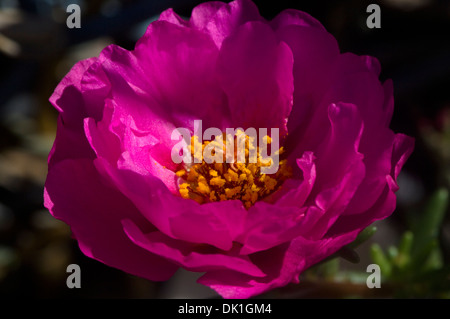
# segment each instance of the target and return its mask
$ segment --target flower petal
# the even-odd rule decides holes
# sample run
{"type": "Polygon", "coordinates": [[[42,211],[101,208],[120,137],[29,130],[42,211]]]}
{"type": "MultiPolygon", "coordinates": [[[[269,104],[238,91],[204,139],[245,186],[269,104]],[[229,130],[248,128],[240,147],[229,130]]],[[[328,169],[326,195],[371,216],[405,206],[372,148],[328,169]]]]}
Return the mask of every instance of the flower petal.
{"type": "Polygon", "coordinates": [[[219,293],[223,298],[249,298],[275,288],[287,285],[292,282],[298,282],[298,277],[301,272],[312,265],[334,253],[344,245],[355,239],[357,232],[351,232],[344,235],[331,238],[326,238],[317,241],[309,240],[299,237],[286,244],[274,248],[266,251],[251,255],[251,260],[264,272],[269,275],[262,278],[257,278],[230,271],[212,271],[208,272],[197,281],[202,284],[210,287],[219,293]]]}
{"type": "Polygon", "coordinates": [[[237,0],[221,6],[214,2],[210,5],[204,4],[194,17],[195,25],[199,24],[199,27],[204,31],[209,33],[209,35],[213,40],[219,49],[222,45],[224,39],[236,32],[237,29],[242,25],[250,21],[263,21],[263,19],[260,15],[257,7],[252,1],[246,0],[237,0]],[[201,17],[196,15],[201,12],[201,17]],[[214,16],[212,13],[215,11],[214,16]],[[208,22],[207,19],[211,19],[208,22]]]}
{"type": "Polygon", "coordinates": [[[366,127],[371,129],[382,125],[385,113],[383,109],[385,97],[383,87],[378,79],[378,67],[372,58],[371,65],[367,66],[368,57],[362,57],[350,54],[345,54],[340,56],[336,67],[337,69],[332,77],[332,83],[321,101],[324,105],[340,102],[349,103],[356,105],[364,121],[366,127]]]}
{"type": "Polygon", "coordinates": [[[261,22],[250,22],[239,27],[238,31],[224,40],[218,60],[218,71],[220,83],[227,95],[232,119],[233,127],[241,127],[245,129],[251,127],[258,128],[279,128],[281,137],[286,134],[286,122],[292,107],[293,79],[292,70],[293,62],[292,53],[287,45],[277,40],[274,33],[268,25],[261,22]]]}
{"type": "Polygon", "coordinates": [[[73,120],[78,120],[83,118],[91,111],[84,106],[84,99],[82,94],[81,83],[85,73],[91,66],[97,62],[97,58],[88,58],[90,59],[83,60],[74,65],[71,69],[58,85],[50,98],[50,101],[60,113],[68,115],[66,120],[68,124],[73,120]]]}
{"type": "Polygon", "coordinates": [[[240,256],[235,252],[232,251],[228,252],[220,251],[213,247],[195,245],[187,242],[173,239],[157,231],[144,234],[131,220],[123,220],[122,223],[125,231],[133,242],[152,253],[168,259],[188,270],[193,271],[202,272],[210,270],[230,270],[240,272],[252,276],[261,277],[266,276],[249,259],[247,256],[240,256]]]}
{"type": "MultiPolygon", "coordinates": [[[[239,216],[239,212],[243,213],[241,218],[245,218],[246,211],[240,201],[233,201],[217,202],[201,205],[193,200],[187,200],[175,195],[155,176],[140,174],[131,168],[126,168],[126,158],[121,168],[117,169],[102,159],[96,159],[96,165],[100,170],[105,171],[116,187],[131,200],[140,211],[143,216],[165,234],[175,239],[184,240],[191,243],[208,244],[224,250],[229,250],[233,245],[233,236],[234,232],[230,227],[231,220],[224,218],[226,211],[236,211],[235,216],[239,216]]],[[[235,223],[240,224],[239,219],[235,223]]]]}
{"type": "Polygon", "coordinates": [[[394,212],[396,205],[396,199],[395,192],[399,189],[396,183],[396,179],[400,170],[404,164],[407,158],[411,155],[414,145],[414,139],[402,134],[396,134],[392,153],[390,174],[385,176],[386,183],[384,185],[384,189],[374,204],[365,211],[358,214],[347,215],[341,216],[335,224],[329,230],[328,235],[332,236],[350,231],[357,230],[361,231],[375,221],[386,218],[394,212]]]}
{"type": "Polygon", "coordinates": [[[328,135],[317,149],[316,154],[316,168],[317,174],[311,196],[314,202],[309,202],[311,205],[301,222],[304,226],[304,236],[311,238],[321,238],[345,210],[365,176],[365,166],[363,160],[364,156],[358,150],[363,130],[363,122],[355,105],[340,103],[330,105],[328,109],[328,115],[331,128],[328,135]],[[329,164],[330,159],[333,159],[333,165],[329,164]]]}
{"type": "Polygon", "coordinates": [[[292,207],[281,207],[263,202],[257,202],[254,206],[250,208],[245,226],[245,230],[239,240],[243,246],[240,253],[244,255],[252,254],[256,252],[267,250],[281,244],[289,241],[298,236],[302,233],[302,225],[298,222],[303,216],[306,208],[292,207]]]}
{"type": "Polygon", "coordinates": [[[48,174],[44,192],[45,205],[55,217],[70,225],[75,237],[78,241],[80,248],[84,254],[108,265],[138,276],[157,281],[166,280],[172,276],[178,267],[162,258],[151,253],[135,245],[123,232],[120,220],[124,218],[129,218],[144,226],[149,230],[154,229],[152,225],[143,219],[134,205],[121,194],[112,188],[104,185],[102,178],[93,166],[91,160],[65,160],[52,167],[48,174]]]}
{"type": "Polygon", "coordinates": [[[280,197],[272,204],[261,202],[256,203],[248,212],[247,219],[241,236],[238,240],[243,246],[240,254],[249,254],[268,249],[286,242],[300,235],[304,232],[301,221],[307,208],[303,206],[313,187],[315,178],[315,166],[313,162],[315,156],[310,152],[306,152],[302,158],[297,161],[298,165],[303,173],[303,181],[291,180],[284,181],[283,190],[286,189],[280,197]]]}
{"type": "Polygon", "coordinates": [[[317,174],[316,181],[317,189],[323,189],[328,185],[335,185],[356,162],[361,162],[365,156],[359,152],[359,146],[364,129],[364,124],[361,118],[358,108],[354,104],[339,103],[337,104],[330,104],[328,108],[328,118],[330,125],[330,129],[325,139],[317,148],[315,154],[317,158],[316,163],[316,168],[317,174]],[[331,159],[333,159],[333,165],[329,165],[331,159]]]}
{"type": "Polygon", "coordinates": [[[216,127],[224,129],[228,123],[229,114],[224,93],[220,87],[214,71],[219,51],[211,39],[204,33],[193,29],[181,27],[162,21],[156,21],[150,25],[145,34],[139,41],[133,54],[143,70],[145,70],[145,76],[147,80],[146,92],[160,106],[161,110],[172,117],[174,125],[184,127],[192,127],[192,120],[203,120],[204,127],[216,127]],[[218,118],[217,114],[222,114],[218,118]]]}
{"type": "Polygon", "coordinates": [[[397,189],[395,182],[390,175],[385,177],[387,182],[382,193],[373,206],[363,213],[341,216],[330,228],[326,235],[333,236],[356,230],[359,232],[377,220],[383,219],[391,215],[395,209],[396,205],[396,201],[395,192],[397,189]]]}
{"type": "Polygon", "coordinates": [[[174,24],[178,26],[187,27],[189,26],[189,21],[187,21],[183,19],[177,14],[176,14],[172,8],[169,8],[161,13],[160,16],[158,20],[161,21],[165,21],[174,24]]]}
{"type": "Polygon", "coordinates": [[[307,13],[299,10],[291,9],[286,9],[279,13],[270,23],[271,27],[275,30],[277,30],[286,26],[292,25],[296,25],[304,27],[311,27],[321,29],[325,31],[325,29],[321,23],[316,19],[307,13]]]}
{"type": "Polygon", "coordinates": [[[49,100],[59,112],[58,125],[55,141],[49,155],[49,165],[53,165],[62,160],[72,158],[93,158],[93,153],[83,133],[83,119],[86,117],[93,117],[100,120],[102,113],[101,108],[103,104],[97,102],[105,95],[109,92],[109,84],[103,73],[94,71],[99,63],[97,58],[91,58],[77,63],[60,82],[49,100]]]}
{"type": "Polygon", "coordinates": [[[206,26],[210,23],[217,13],[222,7],[229,6],[229,4],[219,1],[207,1],[209,2],[202,3],[193,8],[191,15],[190,22],[190,26],[201,31],[208,31],[206,26]]]}
{"type": "Polygon", "coordinates": [[[289,180],[285,181],[283,185],[283,189],[287,189],[283,195],[276,201],[276,205],[285,206],[299,207],[303,206],[306,200],[310,194],[314,185],[316,177],[316,169],[314,161],[315,157],[312,152],[305,152],[302,157],[296,160],[297,164],[300,169],[302,173],[302,182],[298,183],[298,181],[292,182],[289,180]]]}
{"type": "MultiPolygon", "coordinates": [[[[304,131],[309,125],[313,114],[317,112],[316,108],[327,86],[328,79],[322,74],[328,74],[339,54],[339,48],[336,41],[333,36],[321,28],[313,27],[307,27],[299,25],[288,25],[284,26],[280,26],[276,31],[277,38],[287,44],[290,48],[292,52],[294,60],[293,70],[295,91],[294,91],[292,111],[289,117],[288,124],[288,131],[293,140],[290,142],[294,145],[299,143],[302,139],[302,135],[304,131]]],[[[301,153],[310,149],[305,148],[301,153]]],[[[319,140],[314,137],[314,141],[319,140]]],[[[326,109],[324,114],[326,118],[326,109]]]]}
{"type": "Polygon", "coordinates": [[[364,154],[364,164],[366,168],[366,175],[348,206],[344,214],[357,214],[363,212],[372,206],[381,195],[386,185],[386,175],[390,173],[391,167],[391,161],[393,146],[395,135],[390,129],[384,128],[378,128],[378,134],[367,135],[362,140],[359,148],[360,152],[364,154]]]}

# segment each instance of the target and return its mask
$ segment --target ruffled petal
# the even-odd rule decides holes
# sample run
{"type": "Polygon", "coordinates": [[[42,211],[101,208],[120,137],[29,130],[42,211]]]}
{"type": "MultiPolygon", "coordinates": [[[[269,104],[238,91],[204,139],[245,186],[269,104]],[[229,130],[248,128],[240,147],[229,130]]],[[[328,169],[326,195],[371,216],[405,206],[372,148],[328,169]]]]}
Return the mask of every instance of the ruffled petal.
{"type": "Polygon", "coordinates": [[[219,85],[214,71],[219,51],[209,36],[202,32],[189,28],[180,27],[164,21],[156,21],[150,25],[145,34],[138,42],[133,54],[139,63],[139,67],[145,70],[145,78],[147,79],[146,92],[159,106],[159,110],[172,118],[172,123],[177,126],[192,128],[193,120],[202,120],[205,127],[217,127],[224,130],[229,123],[229,115],[225,96],[219,85]]]}
{"type": "Polygon", "coordinates": [[[174,24],[178,26],[185,27],[189,27],[189,21],[187,21],[183,19],[177,14],[176,14],[172,8],[169,8],[161,13],[160,16],[158,20],[161,21],[165,21],[174,24]]]}
{"type": "Polygon", "coordinates": [[[326,137],[322,143],[316,147],[316,167],[317,175],[315,183],[315,189],[324,189],[328,185],[334,185],[340,181],[342,176],[357,162],[362,162],[364,156],[359,150],[360,141],[365,128],[358,109],[354,104],[339,103],[337,104],[330,104],[328,108],[328,119],[330,128],[326,137]],[[329,166],[331,158],[334,164],[329,166]]]}
{"type": "Polygon", "coordinates": [[[393,163],[391,172],[391,176],[396,180],[399,174],[402,168],[408,158],[409,158],[413,151],[415,142],[415,139],[404,134],[398,133],[395,138],[393,151],[392,162],[393,163]]]}
{"type": "Polygon", "coordinates": [[[215,1],[210,4],[205,4],[198,10],[194,10],[195,12],[194,25],[205,32],[211,37],[218,48],[222,46],[224,39],[236,32],[240,26],[250,21],[265,21],[260,15],[257,7],[252,1],[246,0],[236,0],[224,5],[218,5],[215,1]]]}
{"type": "Polygon", "coordinates": [[[276,201],[276,205],[283,206],[302,207],[310,194],[313,188],[316,178],[316,174],[315,157],[312,152],[305,152],[302,157],[296,160],[296,162],[301,171],[302,175],[298,180],[289,180],[285,181],[282,188],[286,190],[283,195],[276,201]],[[301,179],[301,182],[298,181],[301,179]]]}
{"type": "Polygon", "coordinates": [[[303,174],[303,180],[300,182],[296,180],[286,180],[282,188],[287,190],[272,204],[261,202],[256,203],[248,212],[244,230],[238,240],[243,246],[241,250],[241,254],[251,254],[260,251],[272,248],[295,238],[304,233],[304,227],[301,222],[307,208],[303,206],[313,187],[315,178],[315,172],[314,157],[311,152],[306,152],[302,158],[297,161],[299,167],[303,174]]]}
{"type": "Polygon", "coordinates": [[[259,202],[250,208],[245,226],[245,230],[242,235],[238,240],[242,245],[241,254],[246,255],[251,254],[269,249],[289,241],[298,236],[302,233],[302,226],[299,222],[303,216],[306,208],[292,207],[280,207],[263,202],[259,202]]]}
{"type": "MultiPolygon", "coordinates": [[[[158,177],[172,193],[178,193],[177,178],[173,171],[169,169],[174,162],[160,158],[155,159],[152,155],[152,150],[155,145],[160,145],[158,140],[149,133],[139,131],[134,122],[130,116],[118,117],[116,109],[112,100],[107,100],[105,106],[103,118],[97,124],[93,118],[85,118],[85,134],[92,148],[95,152],[98,158],[102,158],[109,162],[113,167],[122,163],[121,167],[129,169],[144,175],[152,175],[158,177]],[[131,123],[121,122],[127,117],[131,123]],[[122,160],[126,157],[126,161],[122,160]],[[165,164],[169,167],[164,166],[165,164]]],[[[170,153],[169,145],[165,144],[164,153],[170,153]]]]}
{"type": "Polygon", "coordinates": [[[60,82],[50,98],[50,101],[59,112],[58,124],[56,136],[53,146],[48,159],[50,167],[60,161],[71,158],[93,158],[93,153],[83,133],[83,119],[86,117],[92,117],[99,120],[102,115],[102,109],[103,103],[98,103],[109,91],[109,83],[102,72],[96,72],[99,63],[97,58],[91,58],[77,63],[60,82]]]}
{"type": "Polygon", "coordinates": [[[279,13],[270,23],[271,27],[275,30],[281,29],[281,28],[292,25],[296,25],[304,27],[311,27],[320,29],[325,31],[325,29],[321,23],[316,19],[307,13],[299,10],[291,9],[286,9],[279,13]]]}
{"type": "Polygon", "coordinates": [[[103,157],[112,163],[117,162],[122,152],[122,149],[118,137],[109,129],[113,115],[114,109],[110,100],[105,103],[104,114],[102,120],[96,123],[96,121],[92,118],[88,118],[84,119],[84,128],[86,136],[97,157],[103,157]]]}
{"type": "Polygon", "coordinates": [[[231,127],[241,127],[245,129],[251,127],[258,128],[279,128],[280,136],[284,136],[286,132],[286,123],[291,110],[293,89],[293,77],[292,72],[293,60],[291,51],[287,45],[277,40],[274,33],[268,25],[260,22],[250,22],[239,27],[238,31],[226,39],[222,46],[218,60],[218,72],[220,83],[227,95],[233,126],[231,127]]]}
{"type": "Polygon", "coordinates": [[[111,84],[111,93],[109,97],[114,105],[116,118],[122,120],[121,115],[131,116],[136,124],[137,128],[150,132],[156,137],[167,138],[167,132],[166,127],[173,127],[174,119],[168,110],[159,104],[150,93],[151,85],[150,79],[141,67],[141,63],[132,52],[126,50],[114,45],[111,45],[103,50],[99,58],[103,70],[111,84]]]}
{"type": "Polygon", "coordinates": [[[173,239],[157,231],[144,234],[133,221],[127,220],[122,221],[126,233],[133,242],[152,253],[168,259],[186,269],[192,271],[202,272],[212,270],[231,270],[257,277],[262,277],[266,275],[252,263],[247,256],[238,256],[237,249],[233,249],[227,252],[220,251],[213,247],[204,245],[200,246],[183,241],[173,239]]]}
{"type": "Polygon", "coordinates": [[[264,272],[269,275],[262,278],[257,278],[230,271],[212,271],[208,272],[197,281],[202,284],[210,287],[219,293],[223,298],[249,298],[263,293],[269,290],[286,285],[292,282],[298,282],[298,277],[300,273],[312,265],[334,253],[344,245],[352,241],[356,236],[358,232],[351,232],[340,236],[314,241],[299,237],[286,244],[274,248],[269,250],[251,255],[251,260],[264,272]]]}
{"type": "Polygon", "coordinates": [[[389,217],[394,212],[396,205],[396,198],[395,193],[398,189],[396,179],[400,170],[409,156],[411,155],[414,147],[414,139],[408,136],[401,134],[396,134],[393,146],[391,160],[391,169],[389,174],[384,177],[385,181],[383,191],[371,207],[365,211],[358,214],[346,215],[341,216],[335,224],[330,229],[328,233],[331,236],[355,230],[361,231],[375,221],[389,217]]]}
{"type": "Polygon", "coordinates": [[[300,222],[305,237],[319,239],[323,237],[332,226],[341,216],[352,199],[365,174],[365,167],[361,160],[353,163],[353,169],[349,169],[342,177],[342,180],[335,186],[321,191],[316,198],[314,206],[310,206],[302,220],[300,222]]]}
{"type": "Polygon", "coordinates": [[[191,27],[199,30],[208,32],[207,27],[208,23],[213,23],[212,21],[215,16],[219,10],[223,7],[229,6],[227,3],[219,1],[207,1],[209,2],[202,3],[197,6],[193,8],[191,15],[190,22],[191,27]]]}
{"type": "Polygon", "coordinates": [[[357,214],[363,212],[372,206],[382,194],[387,182],[386,179],[386,175],[391,171],[391,160],[395,135],[390,129],[384,128],[379,128],[377,134],[366,136],[362,140],[359,148],[360,152],[364,154],[364,164],[366,168],[366,173],[365,177],[348,206],[346,210],[343,214],[357,214]]]}
{"type": "MultiPolygon", "coordinates": [[[[58,116],[57,129],[55,139],[51,151],[49,152],[48,163],[49,167],[53,166],[62,161],[67,159],[88,158],[94,158],[95,155],[86,138],[83,133],[76,129],[66,126],[62,116],[58,116]]],[[[82,125],[83,121],[81,121],[80,126],[82,125]]]]}
{"type": "Polygon", "coordinates": [[[336,70],[331,77],[331,84],[328,89],[321,102],[324,105],[341,102],[346,103],[351,103],[357,106],[367,128],[369,129],[383,126],[385,115],[383,108],[385,99],[383,87],[378,78],[379,70],[379,65],[377,60],[364,56],[358,56],[351,54],[342,54],[337,62],[336,70]]]}
{"type": "Polygon", "coordinates": [[[66,120],[68,124],[74,121],[84,118],[89,112],[84,106],[83,95],[82,96],[81,83],[82,79],[86,71],[92,64],[96,63],[97,58],[88,58],[90,59],[83,60],[74,65],[64,78],[63,78],[55,89],[49,100],[60,113],[65,113],[67,118],[66,120]]]}
{"type": "Polygon", "coordinates": [[[231,220],[224,217],[227,212],[233,211],[236,218],[235,222],[237,226],[242,223],[246,216],[246,211],[241,202],[236,200],[221,202],[215,202],[201,205],[192,200],[187,200],[173,194],[164,184],[161,180],[151,175],[140,174],[126,167],[126,158],[121,163],[119,169],[100,159],[96,159],[96,165],[100,170],[105,172],[117,188],[131,200],[140,211],[143,216],[165,234],[173,238],[200,244],[208,244],[224,250],[229,250],[233,245],[235,231],[231,220]]]}
{"type": "Polygon", "coordinates": [[[314,186],[310,196],[311,200],[307,202],[310,206],[304,217],[300,222],[303,226],[303,237],[320,239],[346,209],[366,174],[366,169],[363,161],[364,157],[358,150],[364,126],[356,105],[340,103],[336,105],[330,104],[328,111],[329,122],[331,127],[328,135],[317,149],[316,156],[316,166],[317,174],[314,186]],[[333,165],[329,165],[329,160],[333,158],[333,165]]]}
{"type": "Polygon", "coordinates": [[[169,279],[177,269],[176,265],[137,246],[127,237],[122,228],[120,220],[127,217],[143,226],[149,231],[155,228],[143,219],[136,207],[118,191],[104,184],[104,181],[95,169],[90,160],[65,160],[57,164],[50,169],[45,186],[44,196],[45,204],[55,218],[59,219],[70,225],[72,231],[79,244],[81,251],[86,255],[108,265],[138,276],[157,281],[163,281],[169,279]]]}

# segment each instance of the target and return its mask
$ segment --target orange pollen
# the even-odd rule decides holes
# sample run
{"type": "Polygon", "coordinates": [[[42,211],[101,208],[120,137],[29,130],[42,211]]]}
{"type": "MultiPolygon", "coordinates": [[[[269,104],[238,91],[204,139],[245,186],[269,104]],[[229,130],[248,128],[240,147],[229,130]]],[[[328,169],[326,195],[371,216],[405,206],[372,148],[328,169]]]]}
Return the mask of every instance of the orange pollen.
{"type": "MultiPolygon", "coordinates": [[[[264,167],[273,165],[273,161],[265,159],[261,154],[261,148],[254,145],[254,139],[243,132],[238,130],[236,136],[224,135],[211,141],[205,141],[200,145],[197,136],[193,135],[189,148],[192,156],[197,162],[177,171],[176,174],[179,178],[179,191],[181,196],[186,199],[192,199],[201,204],[211,202],[229,200],[240,200],[248,210],[255,202],[268,196],[280,188],[281,184],[292,175],[292,170],[285,159],[279,161],[278,170],[273,174],[265,174],[260,170],[264,167]],[[236,141],[240,138],[244,139],[244,145],[245,161],[239,161],[243,155],[238,153],[236,141]],[[230,154],[226,153],[227,145],[231,145],[232,140],[234,145],[234,154],[231,154],[232,159],[230,162],[230,154]],[[205,152],[211,156],[205,156],[205,152]],[[253,160],[250,160],[253,155],[253,160]]],[[[271,144],[271,138],[266,135],[262,140],[267,144],[271,144]]],[[[284,153],[284,148],[280,147],[276,154],[280,155],[284,153]]]]}

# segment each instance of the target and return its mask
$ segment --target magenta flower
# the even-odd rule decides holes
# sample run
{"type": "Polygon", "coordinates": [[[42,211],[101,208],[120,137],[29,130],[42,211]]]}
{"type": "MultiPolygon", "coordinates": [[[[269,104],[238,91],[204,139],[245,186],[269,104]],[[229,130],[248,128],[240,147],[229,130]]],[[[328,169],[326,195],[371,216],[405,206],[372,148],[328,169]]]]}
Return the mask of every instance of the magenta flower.
{"type": "Polygon", "coordinates": [[[57,87],[50,100],[60,113],[57,134],[49,159],[49,170],[45,188],[45,205],[55,217],[68,223],[84,255],[132,274],[156,281],[168,280],[179,267],[196,272],[205,272],[198,282],[210,287],[226,298],[247,298],[298,280],[300,273],[354,240],[358,233],[373,222],[387,217],[396,209],[396,178],[413,148],[413,139],[402,134],[395,134],[388,127],[393,111],[393,88],[391,80],[379,82],[380,64],[375,58],[340,52],[336,41],[319,22],[304,12],[285,10],[271,21],[263,20],[253,2],[238,0],[230,3],[208,2],[195,7],[188,22],[182,19],[170,9],[162,13],[159,20],[152,23],[131,52],[111,44],[100,55],[77,63],[57,87]],[[194,121],[202,120],[203,128],[215,127],[224,131],[228,128],[278,128],[280,136],[280,168],[276,174],[262,174],[262,163],[233,165],[201,163],[197,164],[175,163],[171,157],[171,151],[177,142],[170,137],[175,128],[186,128],[194,135],[194,121]]]}

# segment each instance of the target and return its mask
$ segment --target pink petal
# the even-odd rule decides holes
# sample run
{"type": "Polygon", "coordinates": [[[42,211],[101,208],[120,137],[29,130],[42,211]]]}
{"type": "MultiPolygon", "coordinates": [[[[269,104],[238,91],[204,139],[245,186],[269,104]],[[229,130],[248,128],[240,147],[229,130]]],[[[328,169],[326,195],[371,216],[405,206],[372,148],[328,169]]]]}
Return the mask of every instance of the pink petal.
{"type": "Polygon", "coordinates": [[[302,233],[302,225],[298,222],[303,216],[306,209],[297,207],[281,207],[263,202],[258,202],[249,209],[247,220],[245,225],[245,229],[238,241],[243,245],[240,253],[244,255],[252,254],[256,252],[264,251],[289,241],[298,236],[302,233]]]}
{"type": "MultiPolygon", "coordinates": [[[[122,125],[123,123],[117,124],[117,114],[113,114],[117,111],[112,100],[107,100],[104,111],[105,113],[101,121],[96,124],[94,119],[90,118],[85,118],[85,128],[86,136],[92,148],[95,152],[98,158],[103,158],[112,165],[118,165],[119,160],[126,164],[126,168],[131,169],[139,173],[146,175],[152,175],[157,177],[174,193],[178,193],[177,178],[172,170],[167,169],[152,157],[151,152],[151,145],[157,143],[157,139],[148,133],[140,132],[135,126],[134,122],[128,125],[124,125],[122,134],[115,134],[120,131],[113,132],[113,128],[122,125]],[[124,162],[120,159],[126,157],[127,161],[124,162]]],[[[164,153],[171,152],[167,144],[164,153]]],[[[174,164],[171,160],[168,164],[174,164]]]]}
{"type": "Polygon", "coordinates": [[[165,21],[179,26],[186,27],[188,27],[190,22],[183,19],[177,14],[176,14],[172,8],[169,8],[161,13],[159,19],[157,20],[161,21],[165,21]]]}
{"type": "Polygon", "coordinates": [[[197,281],[200,283],[210,287],[215,290],[224,298],[249,298],[263,293],[269,290],[286,285],[292,282],[298,282],[298,275],[307,268],[335,252],[344,245],[352,241],[356,236],[358,232],[352,232],[344,235],[331,238],[326,238],[319,241],[312,241],[299,237],[289,243],[251,256],[252,261],[264,272],[268,275],[262,278],[257,278],[230,271],[212,271],[208,272],[197,281]]]}
{"type": "Polygon", "coordinates": [[[386,178],[386,183],[382,193],[373,206],[366,211],[362,213],[350,215],[342,215],[332,226],[328,231],[327,236],[334,236],[356,230],[359,232],[373,223],[374,222],[386,218],[392,214],[396,206],[396,200],[395,191],[398,189],[394,180],[388,175],[386,178]]]}
{"type": "Polygon", "coordinates": [[[317,159],[316,164],[317,177],[316,178],[316,185],[322,189],[327,185],[333,184],[340,181],[341,177],[357,162],[361,162],[364,156],[359,151],[359,146],[364,127],[358,108],[351,104],[340,103],[336,104],[330,104],[328,108],[328,116],[330,125],[330,129],[327,136],[324,140],[318,147],[315,153],[317,159]],[[333,165],[329,165],[331,158],[333,161],[333,165]]]}
{"type": "MultiPolygon", "coordinates": [[[[315,116],[313,115],[321,111],[317,107],[328,86],[328,76],[323,77],[323,74],[329,74],[335,61],[339,55],[339,49],[336,41],[333,36],[321,28],[304,27],[299,25],[287,25],[276,30],[277,37],[288,45],[292,51],[294,60],[293,74],[294,76],[294,93],[292,110],[288,120],[288,127],[289,135],[287,143],[287,149],[298,146],[306,141],[317,144],[326,133],[323,129],[323,125],[311,123],[315,116]],[[306,129],[313,125],[316,134],[311,134],[304,136],[306,129]],[[320,129],[316,129],[320,125],[320,129]]],[[[296,157],[300,157],[303,152],[311,150],[310,147],[304,146],[299,152],[296,157]]],[[[320,114],[321,118],[326,120],[326,107],[320,114]]]]}
{"type": "Polygon", "coordinates": [[[375,221],[386,218],[392,214],[396,206],[396,198],[395,193],[398,189],[396,181],[399,171],[404,164],[407,158],[411,155],[414,145],[414,139],[402,134],[397,134],[396,133],[392,151],[391,164],[391,169],[389,174],[385,176],[385,181],[384,188],[381,194],[373,205],[365,211],[358,214],[347,215],[341,216],[329,231],[330,236],[357,229],[361,230],[368,226],[375,221]]]}
{"type": "Polygon", "coordinates": [[[282,190],[277,191],[282,193],[273,205],[263,202],[259,202],[249,209],[244,230],[238,241],[244,245],[240,254],[249,254],[268,249],[286,242],[304,233],[306,230],[301,222],[307,208],[303,206],[313,187],[315,178],[315,166],[313,162],[314,158],[311,152],[306,152],[302,158],[297,161],[298,165],[303,173],[303,180],[300,182],[296,180],[288,180],[283,183],[282,190]]]}
{"type": "Polygon", "coordinates": [[[351,169],[343,176],[341,181],[335,186],[324,190],[319,193],[315,201],[316,206],[311,206],[305,214],[304,218],[301,221],[302,228],[304,232],[303,235],[308,238],[313,238],[318,239],[323,237],[334,223],[339,219],[352,199],[365,174],[365,168],[362,161],[356,161],[353,165],[353,169],[351,169]]]}
{"type": "Polygon", "coordinates": [[[85,115],[84,108],[80,108],[80,105],[83,105],[83,98],[81,92],[81,81],[86,70],[97,61],[97,58],[92,58],[83,60],[74,65],[71,69],[58,85],[50,98],[50,101],[60,113],[67,112],[68,114],[68,122],[72,118],[81,118],[85,115]]]}
{"type": "Polygon", "coordinates": [[[219,1],[207,1],[209,2],[202,3],[196,6],[192,11],[190,22],[190,26],[201,31],[207,31],[207,26],[213,19],[219,10],[220,9],[225,6],[229,7],[229,4],[219,1]]]}
{"type": "Polygon", "coordinates": [[[276,205],[285,206],[302,207],[311,192],[315,182],[316,176],[316,169],[314,161],[315,157],[312,152],[305,152],[301,158],[297,159],[297,164],[300,169],[302,173],[302,182],[298,183],[298,181],[294,182],[290,180],[285,181],[282,188],[288,190],[276,201],[276,205]]]}
{"type": "Polygon", "coordinates": [[[286,9],[279,13],[270,23],[271,27],[275,30],[277,30],[286,26],[292,25],[296,25],[304,27],[311,27],[320,29],[325,30],[322,24],[316,19],[312,17],[312,16],[305,12],[293,9],[286,9]]]}
{"type": "Polygon", "coordinates": [[[408,136],[400,133],[396,135],[394,146],[392,160],[393,166],[392,164],[393,169],[391,172],[391,176],[396,179],[399,174],[401,169],[409,157],[412,153],[414,147],[415,139],[408,136]]]}
{"type": "Polygon", "coordinates": [[[329,120],[331,127],[328,135],[317,149],[316,156],[316,166],[317,174],[313,191],[310,195],[314,200],[301,222],[304,226],[304,236],[315,238],[321,238],[345,210],[364,178],[366,173],[363,156],[358,150],[363,128],[363,124],[357,108],[351,104],[330,104],[328,111],[329,120]],[[333,165],[329,164],[330,159],[333,159],[333,165]]]}
{"type": "Polygon", "coordinates": [[[95,155],[82,131],[66,126],[62,116],[58,116],[56,136],[51,150],[49,154],[48,161],[49,167],[57,164],[57,163],[67,159],[90,158],[94,158],[95,155]]]}
{"type": "Polygon", "coordinates": [[[221,48],[224,39],[236,32],[239,27],[249,21],[264,21],[260,15],[257,7],[252,1],[246,0],[237,0],[221,6],[214,2],[210,5],[204,4],[198,12],[200,17],[196,13],[194,19],[195,25],[199,24],[199,26],[202,30],[206,31],[213,40],[217,47],[221,48]],[[205,21],[210,18],[209,22],[205,21]],[[214,16],[212,13],[215,11],[214,16]],[[204,22],[207,22],[205,26],[204,22]]]}
{"type": "Polygon", "coordinates": [[[171,277],[178,267],[162,258],[151,253],[135,245],[124,233],[120,220],[125,217],[138,222],[149,230],[153,229],[152,225],[143,219],[133,204],[120,193],[110,187],[105,187],[104,182],[89,160],[65,160],[54,165],[49,171],[44,192],[45,205],[55,217],[70,225],[82,251],[87,256],[124,271],[150,280],[163,281],[171,277]]]}
{"type": "Polygon", "coordinates": [[[220,251],[213,247],[201,246],[173,239],[164,235],[160,232],[143,233],[136,224],[129,220],[123,220],[122,223],[125,231],[131,240],[137,245],[151,252],[167,259],[179,265],[188,270],[201,272],[212,270],[230,270],[240,272],[252,276],[261,277],[266,276],[249,259],[247,256],[241,256],[237,255],[236,250],[228,252],[220,251]]]}
{"type": "Polygon", "coordinates": [[[245,129],[249,127],[260,128],[280,128],[280,137],[286,133],[286,122],[292,107],[293,79],[292,70],[293,60],[291,51],[285,44],[277,40],[274,33],[268,25],[260,22],[250,22],[239,27],[238,31],[224,40],[218,60],[218,72],[221,85],[227,95],[232,119],[233,127],[241,127],[245,129]]]}
{"type": "Polygon", "coordinates": [[[186,127],[191,128],[193,120],[203,120],[204,127],[217,127],[221,129],[228,127],[229,119],[229,113],[226,103],[226,96],[220,87],[214,71],[218,55],[218,50],[211,38],[204,33],[193,29],[181,27],[162,21],[156,21],[150,25],[145,34],[138,42],[133,54],[139,63],[139,67],[145,70],[146,86],[146,94],[159,105],[158,110],[165,114],[165,118],[172,118],[171,122],[178,127],[186,127]],[[218,118],[217,114],[222,114],[218,118]]]}
{"type": "Polygon", "coordinates": [[[344,214],[357,214],[370,208],[381,195],[386,185],[386,175],[391,171],[391,161],[393,146],[395,135],[390,129],[384,128],[379,128],[376,135],[372,132],[363,138],[359,148],[360,152],[364,154],[364,162],[366,169],[366,176],[356,192],[353,199],[349,204],[344,214]]]}
{"type": "MultiPolygon", "coordinates": [[[[192,200],[186,200],[171,193],[161,180],[154,176],[136,173],[138,170],[124,166],[128,161],[122,161],[122,168],[117,169],[102,159],[96,159],[96,166],[105,171],[116,187],[131,200],[140,211],[143,216],[165,234],[173,238],[187,241],[193,243],[208,244],[227,251],[232,247],[234,238],[231,221],[224,219],[225,211],[236,211],[235,216],[240,216],[245,219],[246,211],[241,202],[237,200],[233,201],[217,202],[201,205],[192,200]]],[[[239,219],[235,222],[239,225],[239,219]]]]}
{"type": "Polygon", "coordinates": [[[95,71],[99,62],[97,58],[92,58],[78,62],[61,81],[50,98],[50,101],[60,113],[58,121],[58,127],[55,141],[49,156],[49,165],[53,165],[60,161],[70,158],[93,158],[93,153],[83,133],[83,118],[88,117],[101,118],[101,113],[102,103],[98,103],[109,91],[109,85],[103,73],[95,71]]]}
{"type": "Polygon", "coordinates": [[[116,162],[122,152],[120,142],[117,136],[110,131],[109,128],[114,110],[111,101],[107,101],[105,105],[103,118],[97,124],[93,118],[86,118],[84,121],[84,128],[86,136],[92,148],[95,152],[97,157],[103,157],[112,163],[116,162]]]}

